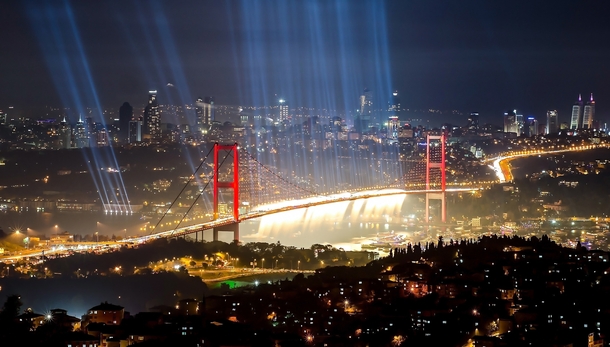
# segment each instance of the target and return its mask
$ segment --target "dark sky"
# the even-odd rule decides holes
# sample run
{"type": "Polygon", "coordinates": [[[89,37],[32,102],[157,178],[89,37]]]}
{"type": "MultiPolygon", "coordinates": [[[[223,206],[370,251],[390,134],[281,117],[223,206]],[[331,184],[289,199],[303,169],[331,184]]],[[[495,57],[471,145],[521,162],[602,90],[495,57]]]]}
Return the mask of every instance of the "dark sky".
{"type": "Polygon", "coordinates": [[[610,91],[610,3],[606,0],[552,1],[349,0],[292,1],[286,0],[194,1],[20,1],[4,0],[0,12],[0,110],[12,104],[19,110],[47,105],[77,107],[97,106],[118,108],[125,100],[137,107],[146,103],[148,89],[158,89],[160,101],[191,102],[198,96],[214,95],[218,104],[273,104],[278,97],[286,98],[292,106],[308,106],[335,109],[356,109],[360,92],[366,87],[374,91],[377,105],[385,104],[390,90],[398,89],[404,107],[480,111],[487,119],[500,114],[504,109],[519,108],[526,115],[542,116],[547,109],[559,109],[561,120],[566,120],[570,107],[579,93],[596,95],[598,118],[605,118],[610,91]]]}

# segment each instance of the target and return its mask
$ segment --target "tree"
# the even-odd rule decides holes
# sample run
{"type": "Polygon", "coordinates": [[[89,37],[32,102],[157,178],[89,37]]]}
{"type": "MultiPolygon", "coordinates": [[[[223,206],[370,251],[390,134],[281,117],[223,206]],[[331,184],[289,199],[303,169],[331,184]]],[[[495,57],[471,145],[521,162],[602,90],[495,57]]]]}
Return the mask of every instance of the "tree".
{"type": "Polygon", "coordinates": [[[20,295],[10,295],[5,302],[1,312],[0,313],[0,320],[1,324],[13,321],[19,314],[22,304],[20,295]]]}
{"type": "Polygon", "coordinates": [[[7,339],[18,339],[16,333],[21,332],[21,327],[17,322],[16,318],[19,314],[21,309],[22,304],[21,299],[19,295],[12,295],[8,296],[0,313],[0,341],[7,341],[7,339]]]}

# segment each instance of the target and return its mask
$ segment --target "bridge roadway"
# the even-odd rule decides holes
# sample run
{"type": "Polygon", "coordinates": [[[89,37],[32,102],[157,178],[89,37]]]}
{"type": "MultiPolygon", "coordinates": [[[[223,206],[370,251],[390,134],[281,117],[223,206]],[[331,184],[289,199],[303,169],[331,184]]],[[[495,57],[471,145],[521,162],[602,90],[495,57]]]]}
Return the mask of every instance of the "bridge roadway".
{"type": "Polygon", "coordinates": [[[569,152],[582,151],[601,148],[610,148],[610,144],[593,144],[574,146],[557,149],[547,149],[527,150],[504,154],[499,156],[486,159],[484,162],[490,163],[490,167],[494,170],[500,183],[511,182],[513,179],[512,173],[508,164],[509,161],[514,159],[538,155],[544,155],[569,152]]]}
{"type": "MultiPolygon", "coordinates": [[[[327,204],[345,201],[351,201],[379,197],[407,194],[436,193],[440,193],[441,189],[420,190],[385,189],[384,190],[366,191],[355,193],[344,193],[327,196],[321,196],[298,200],[292,200],[279,203],[261,206],[258,210],[247,213],[240,216],[240,221],[253,219],[285,211],[327,204]]],[[[122,242],[134,242],[139,243],[158,238],[177,237],[225,226],[237,223],[232,217],[227,217],[199,224],[160,232],[149,235],[126,239],[122,242]]],[[[478,187],[455,187],[451,188],[446,188],[446,192],[464,192],[482,189],[478,187]]]]}
{"type": "MultiPolygon", "coordinates": [[[[440,193],[441,189],[423,190],[415,190],[388,189],[384,190],[366,191],[355,193],[345,193],[326,196],[322,196],[299,200],[286,201],[272,205],[261,206],[259,210],[248,213],[240,216],[240,221],[258,218],[264,216],[285,211],[344,201],[350,201],[369,198],[405,194],[430,193],[440,193]]],[[[565,148],[554,149],[554,145],[551,149],[527,150],[504,154],[500,156],[486,159],[485,162],[490,163],[501,183],[512,181],[512,173],[507,162],[513,159],[537,155],[545,155],[559,153],[590,150],[600,148],[610,148],[610,144],[592,144],[576,146],[565,148]]],[[[144,242],[150,239],[165,237],[176,237],[237,223],[232,217],[228,217],[196,225],[189,226],[125,240],[128,242],[144,242]]],[[[482,189],[482,187],[469,187],[467,188],[457,187],[447,188],[445,192],[457,192],[470,191],[482,189]]]]}

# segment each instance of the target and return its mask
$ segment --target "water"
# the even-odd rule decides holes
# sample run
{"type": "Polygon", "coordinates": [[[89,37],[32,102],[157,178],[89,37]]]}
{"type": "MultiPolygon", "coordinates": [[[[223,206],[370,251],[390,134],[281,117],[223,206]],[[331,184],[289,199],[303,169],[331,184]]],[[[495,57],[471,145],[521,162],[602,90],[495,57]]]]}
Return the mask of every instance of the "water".
{"type": "MultiPolygon", "coordinates": [[[[360,249],[351,245],[361,239],[373,237],[380,233],[404,230],[404,217],[413,214],[420,199],[415,195],[397,195],[392,196],[340,202],[278,213],[253,220],[245,221],[240,224],[241,241],[246,242],[277,242],[298,247],[309,247],[315,243],[328,243],[348,249],[360,249]]],[[[110,215],[98,212],[8,212],[0,213],[0,225],[6,233],[18,229],[29,236],[48,237],[52,234],[67,231],[72,234],[91,235],[98,231],[100,236],[130,236],[146,234],[151,231],[144,228],[156,225],[158,219],[142,219],[142,215],[110,215]]],[[[233,237],[232,233],[220,233],[220,241],[230,242],[233,237]]],[[[211,231],[206,231],[203,236],[207,241],[212,239],[211,231]]]]}

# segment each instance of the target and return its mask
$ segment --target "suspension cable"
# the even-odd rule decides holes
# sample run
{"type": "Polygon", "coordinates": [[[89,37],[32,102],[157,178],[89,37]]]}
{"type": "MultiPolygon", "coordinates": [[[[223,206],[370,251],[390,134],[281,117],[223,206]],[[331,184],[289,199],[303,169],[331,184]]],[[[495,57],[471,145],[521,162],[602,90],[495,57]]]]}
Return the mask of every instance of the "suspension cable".
{"type": "Polygon", "coordinates": [[[246,150],[245,152],[249,157],[251,159],[254,161],[265,170],[283,182],[284,182],[300,190],[315,196],[325,196],[319,193],[305,188],[304,188],[294,183],[289,181],[285,178],[268,168],[248,152],[246,150]]]}
{"type": "Polygon", "coordinates": [[[176,202],[181,196],[184,191],[189,185],[191,182],[196,176],[197,171],[201,168],[210,154],[213,150],[214,148],[212,147],[205,157],[201,162],[187,182],[180,192],[159,220],[153,229],[149,234],[150,235],[154,234],[157,228],[163,219],[169,212],[176,202]]]}
{"type": "MultiPolygon", "coordinates": [[[[183,215],[181,219],[174,229],[172,231],[170,235],[171,236],[173,235],[176,230],[184,220],[195,204],[201,196],[210,183],[213,178],[214,172],[212,176],[213,177],[208,177],[208,181],[203,188],[191,205],[184,215],[183,215]]],[[[225,161],[228,157],[230,154],[232,157],[232,152],[229,151],[225,156],[221,162],[218,167],[219,168],[223,165],[225,161]]]]}

